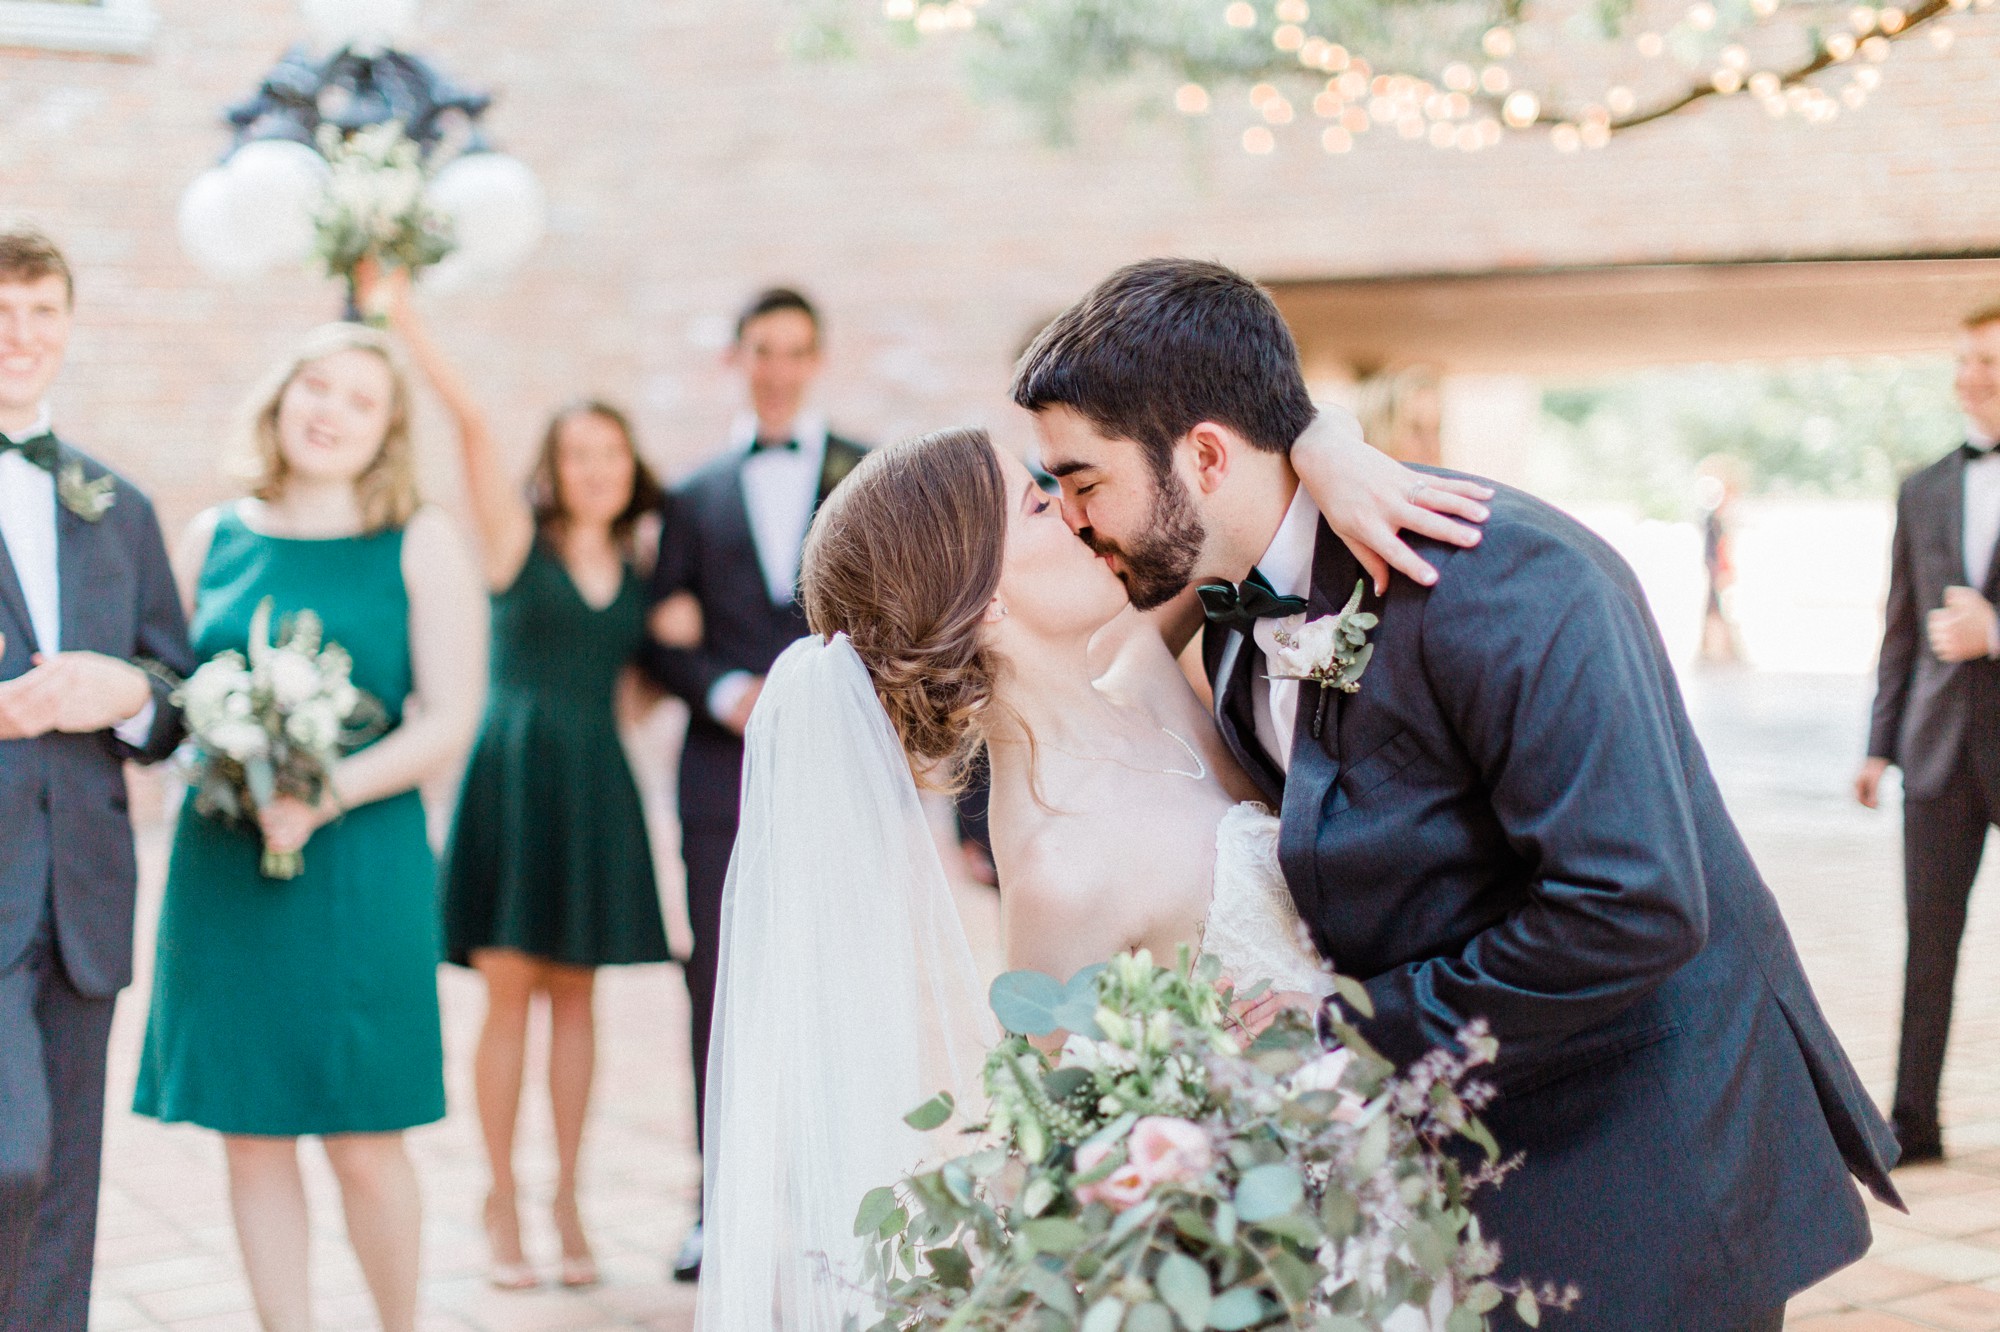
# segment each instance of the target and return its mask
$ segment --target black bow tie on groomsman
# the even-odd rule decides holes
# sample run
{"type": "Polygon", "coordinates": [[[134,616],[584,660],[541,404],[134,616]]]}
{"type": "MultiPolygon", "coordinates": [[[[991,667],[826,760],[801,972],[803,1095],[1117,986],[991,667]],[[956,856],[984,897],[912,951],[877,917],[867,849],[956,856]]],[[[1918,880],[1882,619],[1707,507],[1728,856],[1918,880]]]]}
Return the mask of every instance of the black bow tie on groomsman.
{"type": "Polygon", "coordinates": [[[1308,600],[1295,596],[1279,595],[1259,571],[1254,570],[1240,585],[1225,582],[1199,585],[1196,590],[1208,622],[1222,628],[1239,630],[1247,635],[1251,634],[1259,620],[1288,617],[1305,613],[1308,608],[1308,600]]]}
{"type": "Polygon", "coordinates": [[[1966,461],[1974,462],[1993,457],[2000,452],[2000,448],[1994,446],[1982,447],[1969,441],[1961,445],[1961,451],[1966,461]]]}
{"type": "Polygon", "coordinates": [[[796,438],[786,438],[770,440],[760,439],[754,441],[752,452],[757,453],[786,451],[791,452],[797,452],[801,449],[796,438]]]}
{"type": "Polygon", "coordinates": [[[45,432],[17,441],[0,433],[0,456],[16,451],[28,462],[51,474],[55,472],[60,456],[59,444],[53,434],[45,432]]]}

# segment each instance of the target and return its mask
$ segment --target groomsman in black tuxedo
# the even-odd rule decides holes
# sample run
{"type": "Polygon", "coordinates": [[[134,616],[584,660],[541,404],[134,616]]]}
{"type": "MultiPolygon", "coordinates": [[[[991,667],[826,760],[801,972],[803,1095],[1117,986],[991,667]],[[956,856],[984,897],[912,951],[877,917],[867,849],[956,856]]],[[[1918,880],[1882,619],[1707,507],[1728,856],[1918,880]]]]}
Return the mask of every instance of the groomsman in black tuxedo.
{"type": "Polygon", "coordinates": [[[136,870],[123,769],[126,759],[158,760],[172,751],[181,729],[165,685],[135,663],[149,658],[183,675],[193,667],[183,616],[154,513],[143,494],[52,434],[47,396],[63,361],[72,322],[73,283],[60,249],[33,228],[0,225],[0,1332],[85,1332],[96,1226],[108,1035],[116,993],[130,981],[136,870]]]}
{"type": "Polygon", "coordinates": [[[2000,565],[2000,303],[1976,311],[1965,321],[1954,383],[1967,423],[1967,442],[1906,481],[1899,492],[1889,594],[1867,758],[1855,784],[1860,803],[1875,808],[1881,777],[1892,764],[1903,772],[1905,877],[1908,943],[1900,1049],[1892,1119],[1906,1164],[1943,1158],[1938,1103],[1957,967],[1969,899],[1989,827],[2000,823],[2000,565]]]}
{"type": "MultiPolygon", "coordinates": [[[[823,364],[821,320],[812,304],[797,291],[777,287],[757,295],[739,317],[731,360],[744,382],[750,405],[736,423],[726,452],[668,495],[651,592],[655,606],[690,595],[701,611],[701,637],[696,646],[653,646],[647,665],[659,683],[688,703],[692,714],[679,771],[679,806],[688,909],[694,944],[684,970],[690,998],[698,1142],[702,1131],[708,1050],[717,975],[722,893],[737,829],[744,733],[767,672],[783,649],[809,630],[794,596],[804,538],[817,507],[863,456],[863,446],[833,435],[808,403],[823,364]]],[[[699,1220],[673,1263],[677,1279],[695,1280],[702,1255],[699,1220]]]]}

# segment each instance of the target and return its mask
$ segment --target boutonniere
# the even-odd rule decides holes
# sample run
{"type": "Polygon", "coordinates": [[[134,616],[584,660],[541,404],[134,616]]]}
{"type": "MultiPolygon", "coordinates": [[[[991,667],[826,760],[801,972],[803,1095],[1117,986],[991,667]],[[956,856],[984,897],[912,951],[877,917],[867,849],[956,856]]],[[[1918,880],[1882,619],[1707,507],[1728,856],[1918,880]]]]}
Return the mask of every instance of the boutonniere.
{"type": "Polygon", "coordinates": [[[1333,691],[1355,694],[1375,649],[1366,636],[1379,623],[1377,615],[1360,610],[1365,584],[1359,580],[1350,599],[1339,613],[1308,621],[1302,613],[1279,622],[1274,637],[1277,650],[1271,659],[1271,678],[1314,682],[1322,686],[1311,732],[1316,739],[1322,733],[1327,696],[1333,691]]]}
{"type": "Polygon", "coordinates": [[[81,462],[71,461],[63,465],[56,478],[58,498],[65,508],[86,522],[97,523],[116,503],[116,478],[108,473],[95,479],[88,479],[81,462]]]}

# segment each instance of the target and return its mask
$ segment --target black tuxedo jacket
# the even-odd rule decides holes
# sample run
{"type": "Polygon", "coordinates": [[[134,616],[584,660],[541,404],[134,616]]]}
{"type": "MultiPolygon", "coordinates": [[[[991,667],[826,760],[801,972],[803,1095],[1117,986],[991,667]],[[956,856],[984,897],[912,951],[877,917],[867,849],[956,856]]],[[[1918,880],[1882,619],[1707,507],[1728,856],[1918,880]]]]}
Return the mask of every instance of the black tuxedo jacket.
{"type": "MultiPolygon", "coordinates": [[[[682,758],[679,803],[683,826],[701,830],[733,832],[737,824],[743,741],[707,713],[707,699],[712,686],[733,670],[763,676],[786,647],[808,632],[804,614],[794,599],[773,603],[756,551],[740,473],[750,451],[740,449],[710,463],[669,494],[664,506],[659,553],[650,585],[654,604],[682,591],[692,592],[702,608],[705,637],[690,650],[649,644],[643,656],[647,670],[663,687],[688,702],[691,719],[682,758]]],[[[862,445],[829,435],[817,498],[821,502],[865,455],[862,445]]]]}
{"type": "MultiPolygon", "coordinates": [[[[1929,650],[1925,615],[1943,605],[1945,587],[1967,584],[1963,547],[1965,455],[1961,448],[1950,454],[1906,479],[1899,492],[1883,640],[1878,665],[1878,689],[1871,720],[1868,754],[1890,760],[1902,769],[1906,797],[1922,800],[1938,797],[1968,767],[1982,776],[1989,791],[2000,791],[2000,728],[1991,720],[2000,714],[2000,662],[1944,663],[1929,650]]],[[[2000,557],[1984,577],[1983,591],[1989,601],[2000,602],[2000,557]]]]}
{"type": "MultiPolygon", "coordinates": [[[[109,996],[131,979],[136,870],[123,767],[125,760],[157,761],[170,753],[181,736],[181,722],[165,684],[154,681],[156,717],[145,745],[135,750],[108,732],[0,741],[0,971],[16,963],[31,943],[46,900],[52,904],[55,941],[72,983],[86,996],[109,996]]],[[[62,650],[88,650],[127,660],[152,659],[182,677],[194,668],[184,617],[154,512],[144,495],[120,477],[112,507],[94,524],[58,504],[57,525],[62,650]]],[[[40,649],[11,557],[0,538],[0,631],[7,638],[0,656],[0,680],[24,675],[40,649]]],[[[80,465],[89,479],[106,476],[106,468],[64,445],[60,466],[80,465]]]]}
{"type": "MultiPolygon", "coordinates": [[[[1378,600],[1374,655],[1355,695],[1331,694],[1316,736],[1317,686],[1303,686],[1287,779],[1261,755],[1246,711],[1251,672],[1262,659],[1239,633],[1206,647],[1222,733],[1282,811],[1281,862],[1302,916],[1327,959],[1367,985],[1374,1016],[1347,1015],[1384,1054],[1404,1065],[1482,1016],[1501,1043],[1488,1125],[1522,1167],[1476,1203],[1509,1275],[1578,1283],[1583,1303],[1560,1324],[1577,1332],[1688,1332],[1743,1323],[1866,1252],[1870,1231],[1849,1171],[1888,1201],[1895,1144],[1819,1010],[1778,910],[1731,821],[1685,713],[1669,660],[1632,572],[1604,542],[1548,505],[1500,486],[1479,548],[1424,546],[1443,576],[1433,590],[1400,579],[1378,600]]],[[[1344,545],[1322,525],[1316,550],[1310,614],[1334,614],[1363,575],[1344,545]]]]}

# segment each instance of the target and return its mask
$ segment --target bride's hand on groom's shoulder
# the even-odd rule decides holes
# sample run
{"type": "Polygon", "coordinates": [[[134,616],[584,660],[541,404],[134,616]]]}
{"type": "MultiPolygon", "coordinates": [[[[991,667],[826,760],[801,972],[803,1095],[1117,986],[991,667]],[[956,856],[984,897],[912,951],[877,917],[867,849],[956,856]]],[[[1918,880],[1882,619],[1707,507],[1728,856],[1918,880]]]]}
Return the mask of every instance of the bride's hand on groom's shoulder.
{"type": "Polygon", "coordinates": [[[1438,572],[1402,538],[1405,532],[1461,547],[1475,546],[1481,538],[1477,524],[1486,521],[1492,489],[1474,481],[1413,470],[1367,444],[1353,415],[1338,407],[1326,407],[1294,444],[1291,454],[1294,469],[1330,527],[1355,554],[1378,593],[1386,591],[1391,569],[1427,587],[1436,582],[1438,572]]]}

